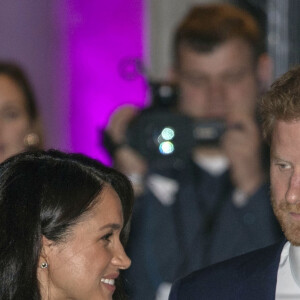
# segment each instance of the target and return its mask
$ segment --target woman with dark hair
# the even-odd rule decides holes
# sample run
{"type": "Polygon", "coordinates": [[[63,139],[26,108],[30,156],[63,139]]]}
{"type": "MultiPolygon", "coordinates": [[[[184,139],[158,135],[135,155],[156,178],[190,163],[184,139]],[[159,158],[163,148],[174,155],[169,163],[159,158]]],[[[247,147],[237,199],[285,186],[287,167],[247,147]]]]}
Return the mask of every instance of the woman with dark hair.
{"type": "Polygon", "coordinates": [[[67,299],[82,300],[105,299],[124,299],[118,285],[120,271],[128,268],[131,262],[125,253],[123,246],[127,239],[133,202],[133,193],[131,185],[127,178],[116,170],[104,166],[99,162],[79,154],[67,154],[54,150],[25,152],[10,158],[0,165],[0,300],[57,300],[67,299]]]}
{"type": "Polygon", "coordinates": [[[8,62],[0,61],[0,163],[11,156],[28,149],[41,149],[43,146],[43,138],[40,120],[33,91],[31,86],[23,70],[16,64],[8,62]]]}

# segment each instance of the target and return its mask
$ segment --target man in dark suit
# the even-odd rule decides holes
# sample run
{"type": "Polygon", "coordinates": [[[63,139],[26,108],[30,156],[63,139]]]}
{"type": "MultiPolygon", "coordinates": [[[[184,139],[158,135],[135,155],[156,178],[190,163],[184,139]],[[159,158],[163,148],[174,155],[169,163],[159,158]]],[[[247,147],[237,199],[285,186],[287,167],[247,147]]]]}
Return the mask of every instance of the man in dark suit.
{"type": "Polygon", "coordinates": [[[173,285],[169,299],[174,300],[210,299],[237,300],[300,299],[300,66],[291,70],[275,81],[270,90],[262,99],[260,107],[263,124],[263,133],[265,138],[269,143],[271,147],[270,174],[271,182],[271,200],[273,209],[287,240],[282,242],[217,264],[193,273],[182,279],[176,281],[173,285]]]}

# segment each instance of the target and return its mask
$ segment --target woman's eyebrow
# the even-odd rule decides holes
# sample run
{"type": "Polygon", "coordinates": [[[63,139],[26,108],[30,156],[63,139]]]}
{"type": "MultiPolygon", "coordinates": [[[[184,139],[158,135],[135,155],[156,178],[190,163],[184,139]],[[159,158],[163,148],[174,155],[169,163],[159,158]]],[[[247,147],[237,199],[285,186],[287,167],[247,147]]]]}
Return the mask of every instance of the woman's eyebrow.
{"type": "Polygon", "coordinates": [[[122,228],[123,227],[119,224],[115,223],[111,223],[107,224],[99,228],[99,230],[103,230],[109,228],[114,230],[118,230],[122,228]]]}

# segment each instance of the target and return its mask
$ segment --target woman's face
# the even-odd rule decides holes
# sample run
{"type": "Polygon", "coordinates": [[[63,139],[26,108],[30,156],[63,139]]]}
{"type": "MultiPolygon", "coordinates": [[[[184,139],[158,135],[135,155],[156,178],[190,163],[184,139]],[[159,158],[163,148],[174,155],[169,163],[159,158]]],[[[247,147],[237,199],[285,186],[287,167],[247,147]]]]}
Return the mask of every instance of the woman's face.
{"type": "Polygon", "coordinates": [[[3,74],[0,74],[0,163],[9,157],[25,150],[24,138],[31,131],[30,120],[27,111],[26,111],[24,94],[17,84],[9,77],[3,74]]]}
{"type": "Polygon", "coordinates": [[[48,239],[49,246],[44,247],[47,258],[48,269],[39,269],[39,272],[48,272],[48,287],[40,279],[43,299],[49,299],[54,300],[59,299],[88,300],[111,299],[115,288],[114,280],[119,276],[120,269],[126,269],[130,266],[131,262],[125,253],[119,238],[121,230],[123,226],[123,218],[122,209],[119,197],[112,188],[106,187],[98,198],[98,202],[82,220],[74,226],[69,238],[66,241],[59,244],[52,244],[48,239]]]}

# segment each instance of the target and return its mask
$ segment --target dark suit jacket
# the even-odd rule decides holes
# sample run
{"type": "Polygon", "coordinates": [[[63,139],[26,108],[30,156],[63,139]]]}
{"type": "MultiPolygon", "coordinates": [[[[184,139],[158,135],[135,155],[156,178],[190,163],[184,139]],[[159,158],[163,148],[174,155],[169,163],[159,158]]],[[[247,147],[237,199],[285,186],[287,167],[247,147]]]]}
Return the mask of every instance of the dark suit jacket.
{"type": "Polygon", "coordinates": [[[207,268],[192,273],[186,277],[175,282],[170,293],[169,300],[247,300],[274,300],[275,296],[277,277],[277,273],[282,249],[286,241],[267,247],[257,250],[211,266],[207,268]]]}

